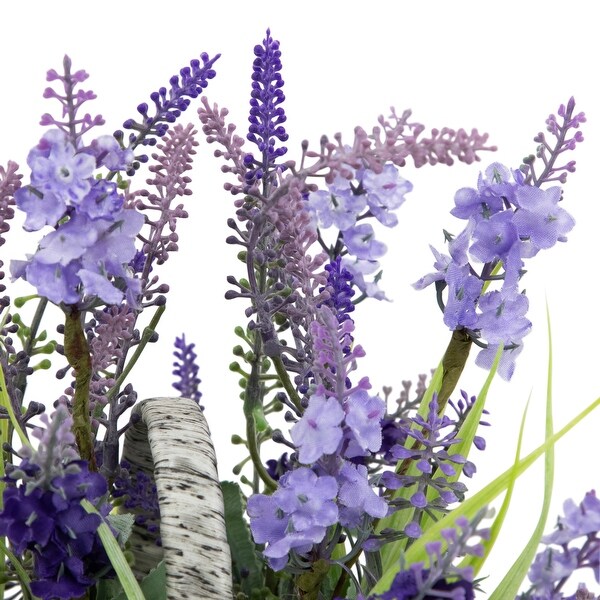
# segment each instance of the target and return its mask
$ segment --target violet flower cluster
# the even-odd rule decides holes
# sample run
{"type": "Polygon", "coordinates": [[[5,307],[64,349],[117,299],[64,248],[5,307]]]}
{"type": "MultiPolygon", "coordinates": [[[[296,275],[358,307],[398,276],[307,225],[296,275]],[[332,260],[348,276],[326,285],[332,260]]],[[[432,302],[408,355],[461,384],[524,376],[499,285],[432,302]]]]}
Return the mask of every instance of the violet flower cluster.
{"type": "Polygon", "coordinates": [[[3,493],[3,508],[0,514],[0,535],[6,536],[18,555],[28,552],[32,554],[34,579],[31,583],[31,593],[43,600],[80,597],[101,577],[111,576],[112,568],[96,529],[112,508],[105,498],[108,490],[106,479],[98,473],[91,472],[86,461],[80,460],[73,448],[72,418],[64,406],[59,406],[50,419],[44,414],[41,418],[46,428],[33,430],[39,441],[37,449],[24,448],[20,454],[24,457],[20,464],[9,470],[5,479],[8,484],[3,493]],[[85,498],[95,505],[100,514],[89,514],[80,503],[85,498]]]}
{"type": "MultiPolygon", "coordinates": [[[[498,373],[508,381],[514,372],[516,359],[523,347],[523,338],[531,331],[531,322],[527,319],[528,299],[518,288],[524,269],[525,261],[567,239],[566,235],[575,225],[574,218],[561,206],[562,190],[557,185],[542,190],[542,184],[558,180],[564,183],[567,172],[574,171],[574,160],[559,168],[549,167],[534,181],[531,175],[534,157],[530,157],[522,170],[512,170],[498,163],[491,164],[479,178],[477,188],[462,188],[455,194],[452,216],[468,221],[462,232],[454,237],[447,233],[449,256],[433,248],[436,271],[425,276],[413,285],[419,290],[435,282],[440,304],[444,313],[444,322],[451,330],[464,329],[482,348],[476,359],[477,364],[489,370],[500,343],[505,347],[498,373]],[[501,279],[500,289],[488,291],[489,283],[501,279]],[[446,301],[441,300],[443,288],[448,288],[446,301]],[[473,263],[483,264],[478,272],[473,263]]],[[[574,114],[575,104],[572,98],[566,107],[562,105],[558,111],[563,120],[560,126],[553,114],[547,121],[549,130],[558,140],[553,148],[547,145],[540,151],[546,165],[553,165],[563,152],[573,149],[583,139],[579,131],[569,138],[570,130],[578,128],[586,119],[583,113],[574,114]],[[549,158],[544,155],[546,147],[550,153],[549,158]]],[[[546,139],[540,133],[535,140],[540,141],[546,139]]]]}
{"type": "MultiPolygon", "coordinates": [[[[562,591],[568,580],[574,577],[575,572],[589,569],[594,576],[596,583],[600,584],[600,501],[592,489],[578,505],[571,499],[564,502],[564,515],[559,517],[555,530],[541,539],[546,548],[538,553],[530,568],[528,575],[531,586],[528,592],[519,597],[535,600],[559,600],[565,598],[562,591]]],[[[580,593],[568,597],[575,599],[580,597],[589,598],[581,590],[585,590],[589,594],[584,586],[580,586],[580,593]]]]}
{"type": "Polygon", "coordinates": [[[50,129],[29,153],[27,163],[31,170],[31,182],[15,191],[16,205],[26,213],[25,230],[37,231],[47,226],[55,227],[39,241],[38,250],[26,260],[11,262],[12,278],[23,278],[34,286],[40,294],[56,304],[78,304],[95,296],[108,304],[119,304],[125,296],[131,305],[137,305],[140,285],[128,265],[135,255],[134,241],[144,222],[143,216],[136,211],[125,207],[123,195],[118,190],[117,184],[105,178],[98,179],[93,176],[96,168],[106,167],[112,170],[126,169],[134,157],[131,151],[122,149],[113,136],[99,136],[86,148],[76,146],[77,140],[71,139],[60,129],[50,129]]]}

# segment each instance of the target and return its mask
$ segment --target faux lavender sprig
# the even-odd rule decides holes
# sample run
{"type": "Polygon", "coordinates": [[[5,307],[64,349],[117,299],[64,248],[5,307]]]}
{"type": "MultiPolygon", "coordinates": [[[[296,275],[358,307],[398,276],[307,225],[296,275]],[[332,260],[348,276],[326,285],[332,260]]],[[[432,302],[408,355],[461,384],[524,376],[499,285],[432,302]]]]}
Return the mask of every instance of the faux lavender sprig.
{"type": "MultiPolygon", "coordinates": [[[[562,182],[566,173],[559,177],[553,177],[561,168],[552,167],[559,155],[583,139],[579,132],[571,139],[565,140],[567,131],[585,121],[583,112],[573,118],[574,102],[571,98],[567,107],[561,106],[558,113],[564,118],[561,125],[553,115],[548,121],[550,129],[558,140],[554,150],[546,144],[539,152],[547,167],[540,177],[536,178],[532,168],[523,168],[525,172],[512,170],[498,163],[492,163],[479,178],[477,188],[462,188],[455,194],[455,206],[450,213],[468,223],[457,237],[445,234],[449,244],[449,257],[432,248],[436,259],[436,271],[425,276],[413,285],[419,290],[435,282],[439,303],[444,313],[444,322],[454,332],[463,331],[482,348],[476,360],[478,365],[489,369],[500,344],[505,347],[498,371],[503,378],[509,380],[514,372],[516,358],[522,349],[522,340],[531,330],[531,322],[526,318],[528,299],[518,288],[525,260],[567,239],[566,235],[574,227],[575,219],[561,206],[562,192],[557,186],[542,190],[540,185],[558,179],[562,182]],[[500,289],[487,292],[487,286],[495,280],[502,280],[500,289]],[[478,272],[473,262],[484,263],[478,272]],[[446,302],[441,297],[445,287],[447,291],[446,302]],[[477,342],[480,337],[486,342],[477,342]]],[[[575,167],[572,161],[568,170],[575,167]]]]}
{"type": "Polygon", "coordinates": [[[97,532],[98,527],[111,508],[106,501],[107,487],[106,481],[101,475],[89,471],[87,462],[80,459],[73,447],[75,439],[71,431],[72,420],[66,408],[60,404],[49,420],[45,414],[40,417],[46,429],[36,429],[33,434],[40,442],[35,450],[26,447],[21,452],[22,462],[8,471],[7,478],[9,483],[4,492],[4,506],[0,516],[0,535],[7,536],[18,556],[30,553],[33,559],[33,579],[30,585],[31,592],[42,600],[65,599],[82,596],[101,576],[106,576],[110,569],[110,563],[97,532]],[[87,513],[81,504],[83,498],[95,504],[101,515],[87,513]]]}
{"type": "Polygon", "coordinates": [[[188,214],[180,200],[184,197],[193,194],[187,185],[192,181],[186,173],[191,170],[197,144],[194,138],[196,132],[191,125],[184,126],[177,124],[166,133],[158,147],[159,152],[153,153],[152,157],[156,162],[148,168],[152,174],[146,183],[154,188],[127,192],[127,203],[145,215],[145,227],[138,237],[143,243],[142,251],[135,258],[136,264],[135,269],[140,273],[142,296],[148,302],[152,301],[157,294],[165,295],[170,287],[164,283],[158,284],[158,276],[150,276],[155,265],[161,265],[168,260],[169,254],[178,250],[176,227],[179,219],[187,218],[188,214]]]}
{"type": "Polygon", "coordinates": [[[198,388],[201,381],[198,376],[199,367],[196,362],[197,355],[194,351],[195,343],[186,343],[185,334],[175,339],[175,348],[174,355],[177,360],[173,365],[174,367],[173,375],[177,376],[177,381],[172,386],[178,391],[182,397],[189,398],[199,403],[200,399],[202,395],[198,388]]]}
{"type": "Polygon", "coordinates": [[[600,501],[592,489],[578,505],[571,498],[564,503],[564,515],[558,518],[556,530],[541,539],[546,548],[538,553],[528,574],[531,585],[530,590],[519,598],[550,598],[554,600],[565,598],[562,591],[569,580],[574,577],[576,571],[590,568],[598,584],[600,584],[600,501]]]}
{"type": "Polygon", "coordinates": [[[408,500],[393,501],[400,508],[414,508],[413,519],[405,528],[406,535],[417,539],[422,533],[419,523],[424,512],[444,511],[448,506],[462,499],[467,489],[464,483],[451,480],[459,467],[466,476],[471,476],[475,470],[474,465],[459,454],[451,452],[451,447],[461,441],[456,436],[457,430],[453,421],[447,416],[439,416],[437,397],[435,393],[429,405],[427,420],[417,415],[406,423],[400,423],[399,427],[404,434],[406,441],[391,448],[390,453],[398,461],[405,461],[398,470],[399,474],[389,470],[382,474],[381,481],[387,489],[413,488],[413,492],[408,500]],[[413,461],[418,475],[407,475],[405,466],[409,461],[413,461]],[[431,489],[437,493],[430,498],[431,489]]]}
{"type": "MultiPolygon", "coordinates": [[[[175,122],[188,107],[192,99],[198,97],[207,86],[209,80],[215,77],[216,72],[212,67],[221,54],[216,55],[211,59],[207,53],[201,53],[200,60],[194,59],[190,62],[190,66],[182,68],[178,75],[173,75],[169,81],[170,88],[162,87],[157,91],[151,93],[150,98],[154,106],[154,114],[150,115],[150,107],[146,102],[138,105],[137,110],[143,119],[140,123],[131,117],[123,123],[124,129],[136,132],[129,135],[127,146],[130,150],[134,150],[139,144],[153,146],[166,134],[171,124],[175,122]]],[[[113,134],[117,140],[123,140],[124,134],[120,129],[113,134]]],[[[147,161],[145,156],[136,156],[137,160],[147,161]]]]}
{"type": "Polygon", "coordinates": [[[429,560],[429,565],[418,563],[411,565],[409,569],[402,570],[395,577],[389,590],[381,595],[370,596],[368,600],[439,600],[445,598],[455,600],[474,600],[476,587],[471,567],[461,568],[455,566],[456,559],[467,555],[481,556],[484,548],[479,541],[489,536],[489,530],[478,526],[487,511],[480,511],[471,523],[464,516],[456,520],[457,527],[442,530],[442,535],[447,547],[442,551],[442,542],[432,542],[427,545],[426,549],[429,560]]]}
{"type": "Polygon", "coordinates": [[[562,184],[566,183],[568,173],[575,171],[575,160],[556,166],[557,162],[564,152],[575,149],[576,145],[582,142],[584,138],[581,131],[575,131],[571,138],[566,137],[572,133],[571,129],[578,129],[580,125],[586,121],[585,113],[581,112],[574,115],[575,101],[571,96],[566,106],[562,103],[558,110],[558,118],[551,113],[546,121],[546,129],[556,140],[554,147],[548,142],[544,133],[540,132],[534,137],[534,141],[539,143],[536,154],[526,158],[520,169],[526,174],[526,181],[531,181],[537,188],[543,183],[557,181],[562,184]],[[544,169],[537,177],[534,168],[535,158],[542,159],[544,169]]]}
{"type": "Polygon", "coordinates": [[[62,106],[60,120],[47,113],[42,116],[40,124],[57,128],[65,133],[68,140],[75,148],[79,148],[83,145],[81,137],[93,127],[103,125],[105,121],[101,115],[91,116],[88,112],[81,116],[77,115],[85,103],[96,98],[95,93],[90,90],[74,89],[81,83],[88,79],[89,75],[85,70],[78,70],[73,73],[71,60],[66,54],[63,60],[63,75],[59,74],[56,70],[50,69],[47,73],[46,79],[50,82],[57,81],[61,83],[64,89],[64,94],[59,93],[51,87],[47,87],[44,92],[44,98],[53,98],[59,101],[62,106]]]}
{"type": "Polygon", "coordinates": [[[245,176],[247,185],[259,182],[265,177],[270,178],[270,172],[278,166],[282,170],[286,169],[285,165],[278,165],[275,161],[287,152],[286,146],[275,147],[277,140],[281,142],[287,141],[288,136],[282,124],[286,121],[284,109],[280,106],[286,98],[282,90],[284,82],[280,73],[282,66],[280,57],[279,42],[272,38],[268,28],[262,45],[256,45],[254,49],[255,59],[253,64],[252,87],[250,104],[251,106],[249,119],[250,125],[247,139],[258,147],[261,157],[258,161],[250,153],[245,155],[244,162],[248,170],[245,176]]]}

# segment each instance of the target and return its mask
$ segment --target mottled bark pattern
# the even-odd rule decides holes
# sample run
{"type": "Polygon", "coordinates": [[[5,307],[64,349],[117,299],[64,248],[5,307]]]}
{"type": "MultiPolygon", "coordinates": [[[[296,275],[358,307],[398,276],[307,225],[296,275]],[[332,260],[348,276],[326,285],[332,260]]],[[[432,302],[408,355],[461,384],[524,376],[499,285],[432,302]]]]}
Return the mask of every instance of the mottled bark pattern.
{"type": "Polygon", "coordinates": [[[155,478],[161,513],[160,531],[162,548],[156,546],[151,534],[136,526],[131,539],[137,565],[136,571],[148,571],[158,563],[164,553],[167,576],[167,596],[169,600],[197,599],[208,600],[228,600],[233,598],[230,549],[227,543],[222,494],[219,482],[215,454],[206,420],[195,401],[183,398],[153,398],[138,403],[133,409],[141,415],[141,420],[127,431],[124,444],[123,458],[155,478]]]}

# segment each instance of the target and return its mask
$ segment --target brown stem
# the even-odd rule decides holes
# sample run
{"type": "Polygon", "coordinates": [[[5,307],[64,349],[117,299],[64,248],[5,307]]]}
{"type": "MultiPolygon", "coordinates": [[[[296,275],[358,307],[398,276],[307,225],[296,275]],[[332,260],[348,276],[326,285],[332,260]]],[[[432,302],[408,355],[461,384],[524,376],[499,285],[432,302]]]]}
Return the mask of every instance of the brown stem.
{"type": "Polygon", "coordinates": [[[92,363],[88,343],[83,330],[80,311],[73,307],[70,312],[65,313],[64,347],[66,357],[75,374],[75,388],[72,411],[73,419],[73,431],[78,449],[81,457],[88,461],[90,470],[97,471],[90,416],[89,389],[92,373],[92,363]]]}
{"type": "MultiPolygon", "coordinates": [[[[472,344],[472,339],[468,333],[463,329],[458,329],[453,331],[451,338],[443,357],[442,362],[443,373],[440,389],[437,396],[438,408],[438,415],[440,416],[444,413],[447,401],[455,389],[466,364],[472,344]]],[[[405,458],[396,473],[403,475],[407,472],[413,458],[405,458]]],[[[411,447],[412,451],[420,448],[420,444],[416,439],[411,447]]]]}

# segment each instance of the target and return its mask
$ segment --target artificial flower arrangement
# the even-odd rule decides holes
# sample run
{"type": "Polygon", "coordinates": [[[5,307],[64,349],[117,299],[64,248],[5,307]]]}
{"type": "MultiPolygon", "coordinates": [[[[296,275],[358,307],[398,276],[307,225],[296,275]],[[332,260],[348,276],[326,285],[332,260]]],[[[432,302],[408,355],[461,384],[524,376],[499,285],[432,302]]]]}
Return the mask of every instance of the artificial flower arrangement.
{"type": "MultiPolygon", "coordinates": [[[[394,227],[411,183],[399,174],[402,167],[479,161],[482,153],[495,150],[477,130],[426,129],[406,111],[381,118],[370,134],[358,126],[351,140],[322,138],[316,148],[303,142],[299,161],[287,160],[281,51],[269,31],[254,51],[248,133],[245,141],[226,120],[227,111],[200,98],[198,114],[207,143],[216,144],[235,209],[226,243],[238,249],[244,275],[228,277],[228,298],[245,304],[246,323],[234,329],[240,340],[230,370],[239,375],[246,433],[232,440],[248,449],[238,482],[221,482],[231,569],[226,587],[235,599],[354,599],[385,600],[467,599],[484,596],[485,561],[502,526],[515,480],[540,456],[546,454],[546,485],[551,488],[552,445],[597,406],[598,400],[559,432],[553,432],[549,398],[546,442],[476,494],[469,495],[465,481],[476,471],[469,451],[486,446],[479,432],[490,382],[497,375],[509,381],[532,323],[527,318],[528,300],[520,285],[527,264],[539,253],[565,240],[575,221],[563,207],[562,187],[576,163],[564,156],[583,140],[579,127],[585,120],[571,99],[545,121],[548,133],[535,136],[535,152],[514,169],[493,161],[481,173],[475,186],[457,190],[451,214],[466,222],[461,233],[444,232],[448,250],[433,248],[434,270],[413,285],[434,290],[450,337],[447,350],[429,379],[423,375],[414,389],[407,383],[394,403],[387,388],[377,395],[359,366],[364,350],[354,336],[354,321],[367,306],[386,297],[380,286],[385,245],[377,239],[377,227],[394,227]],[[477,349],[476,364],[490,372],[483,389],[472,397],[457,386],[470,352],[477,349]],[[508,492],[496,515],[486,507],[503,492],[508,492]]],[[[136,573],[129,540],[133,528],[143,529],[161,554],[161,502],[154,481],[121,455],[122,439],[139,422],[134,367],[147,344],[154,342],[170,289],[156,273],[177,247],[176,222],[188,216],[179,200],[191,194],[188,174],[198,143],[193,125],[180,125],[180,117],[214,77],[217,58],[203,54],[151,96],[115,134],[91,137],[104,120],[81,109],[96,96],[81,87],[88,75],[65,56],[62,73],[50,69],[44,96],[60,103],[59,116],[44,114],[40,124],[47,128],[28,156],[26,178],[13,160],[0,169],[0,236],[6,235],[15,207],[25,213],[24,230],[39,233],[29,255],[10,262],[10,276],[36,288],[33,296],[0,299],[0,434],[3,446],[0,517],[0,588],[5,598],[178,598],[165,581],[165,559],[147,573],[136,573]],[[70,383],[47,417],[43,403],[25,400],[28,381],[50,366],[49,356],[70,383]],[[60,308],[63,319],[55,341],[43,326],[49,304],[60,308]],[[139,188],[138,178],[145,171],[147,188],[139,188]],[[35,305],[30,319],[23,311],[35,305]]],[[[554,531],[543,535],[548,513],[547,496],[533,537],[490,598],[596,598],[585,586],[572,589],[580,569],[591,568],[600,582],[600,502],[592,490],[578,503],[569,499],[554,531]]],[[[183,336],[175,338],[175,389],[202,411],[194,346],[183,336]]],[[[208,598],[199,581],[210,577],[210,565],[200,564],[189,580],[190,597],[208,598]]]]}

